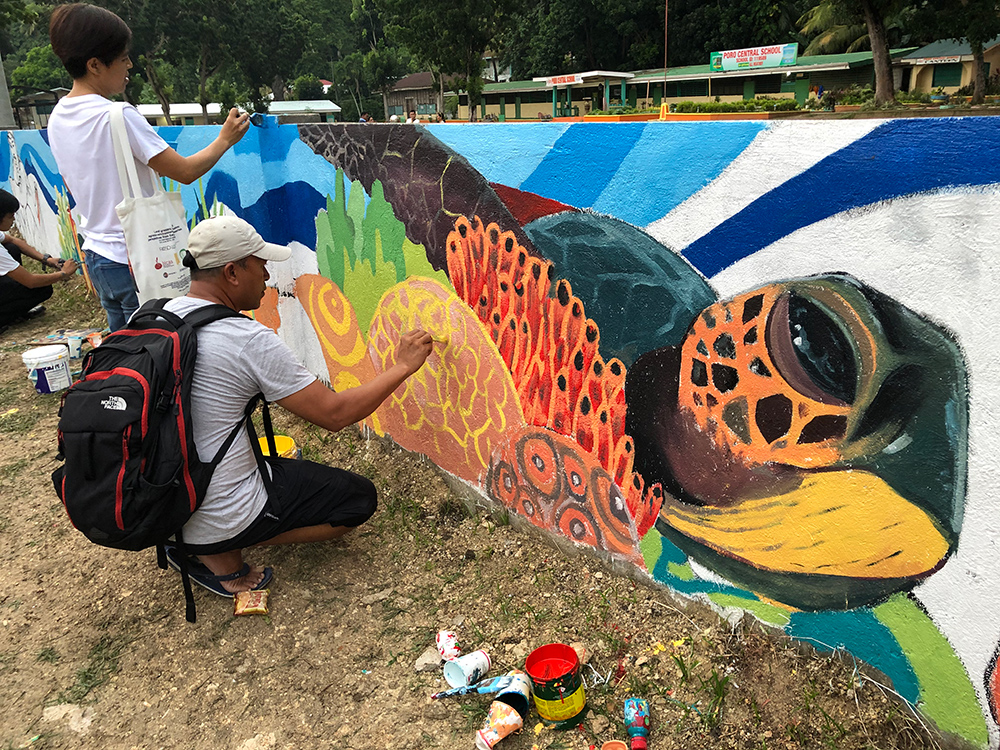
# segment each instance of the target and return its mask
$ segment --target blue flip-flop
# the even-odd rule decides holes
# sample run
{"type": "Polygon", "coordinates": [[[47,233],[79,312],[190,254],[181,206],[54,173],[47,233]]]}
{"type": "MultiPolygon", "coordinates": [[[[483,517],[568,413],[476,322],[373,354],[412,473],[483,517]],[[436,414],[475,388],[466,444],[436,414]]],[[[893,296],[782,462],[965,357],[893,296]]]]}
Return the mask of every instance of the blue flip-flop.
{"type": "MultiPolygon", "coordinates": [[[[191,581],[211,592],[226,598],[232,598],[233,594],[222,586],[222,582],[236,580],[247,575],[250,571],[250,565],[245,562],[240,570],[234,573],[223,575],[216,575],[206,566],[193,556],[189,556],[187,562],[188,574],[191,581]]],[[[177,571],[181,571],[177,547],[170,545],[165,545],[165,551],[168,564],[177,571]]],[[[261,590],[267,587],[273,577],[273,568],[265,567],[263,573],[263,579],[251,590],[261,590]]]]}

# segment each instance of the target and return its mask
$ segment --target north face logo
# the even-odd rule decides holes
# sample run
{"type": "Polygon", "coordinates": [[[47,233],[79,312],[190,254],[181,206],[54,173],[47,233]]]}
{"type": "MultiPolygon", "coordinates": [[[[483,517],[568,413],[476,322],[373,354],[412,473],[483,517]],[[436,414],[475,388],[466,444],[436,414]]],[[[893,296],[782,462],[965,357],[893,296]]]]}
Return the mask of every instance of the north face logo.
{"type": "Polygon", "coordinates": [[[117,396],[111,396],[100,402],[104,409],[109,410],[127,410],[127,403],[124,398],[117,396]]]}

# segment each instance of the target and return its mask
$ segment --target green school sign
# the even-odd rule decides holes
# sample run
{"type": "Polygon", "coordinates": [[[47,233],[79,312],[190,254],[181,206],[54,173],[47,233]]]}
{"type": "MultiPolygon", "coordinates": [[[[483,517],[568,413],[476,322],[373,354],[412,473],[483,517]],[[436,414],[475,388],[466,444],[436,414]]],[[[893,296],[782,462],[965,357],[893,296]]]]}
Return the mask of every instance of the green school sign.
{"type": "Polygon", "coordinates": [[[741,70],[760,69],[794,66],[797,61],[798,43],[791,44],[733,50],[718,52],[712,52],[710,58],[710,68],[712,72],[725,72],[741,70]]]}

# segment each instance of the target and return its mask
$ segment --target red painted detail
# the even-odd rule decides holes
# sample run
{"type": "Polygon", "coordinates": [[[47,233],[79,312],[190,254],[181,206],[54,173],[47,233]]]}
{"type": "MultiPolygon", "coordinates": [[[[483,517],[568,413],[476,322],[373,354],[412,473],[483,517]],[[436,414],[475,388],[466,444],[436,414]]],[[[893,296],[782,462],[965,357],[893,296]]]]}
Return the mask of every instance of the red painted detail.
{"type": "Polygon", "coordinates": [[[994,721],[1000,724],[1000,646],[994,655],[987,670],[986,679],[986,684],[988,701],[994,721]]]}
{"type": "Polygon", "coordinates": [[[531,193],[497,183],[490,183],[490,185],[521,227],[543,216],[568,211],[577,212],[579,209],[569,205],[531,193]]]}
{"type": "Polygon", "coordinates": [[[131,424],[126,429],[123,435],[123,456],[121,466],[117,477],[116,486],[115,513],[117,527],[124,532],[124,527],[122,507],[123,503],[123,484],[125,471],[129,456],[129,439],[131,432],[131,424]]]}
{"type": "Polygon", "coordinates": [[[177,416],[180,441],[180,446],[183,458],[183,467],[184,481],[189,497],[189,506],[192,513],[196,510],[197,504],[197,494],[195,490],[190,472],[188,460],[187,441],[183,408],[183,404],[179,390],[179,385],[182,380],[182,374],[179,368],[175,372],[175,381],[178,385],[178,389],[175,392],[175,399],[178,411],[177,416]]]}

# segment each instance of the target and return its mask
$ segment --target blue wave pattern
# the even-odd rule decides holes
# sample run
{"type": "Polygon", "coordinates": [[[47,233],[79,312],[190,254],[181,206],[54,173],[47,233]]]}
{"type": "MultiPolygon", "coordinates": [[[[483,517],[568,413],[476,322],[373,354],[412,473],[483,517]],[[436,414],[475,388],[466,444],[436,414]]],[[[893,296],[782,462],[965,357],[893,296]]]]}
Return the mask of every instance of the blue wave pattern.
{"type": "Polygon", "coordinates": [[[891,120],[775,188],[682,250],[682,254],[700,271],[708,277],[799,229],[842,212],[905,196],[941,190],[1000,183],[1000,130],[986,118],[909,119],[891,120]]]}
{"type": "Polygon", "coordinates": [[[570,126],[520,188],[580,208],[590,208],[642,227],[661,217],[716,178],[767,126],[758,122],[711,123],[711,137],[706,137],[705,123],[651,123],[578,124],[570,126]]]}

